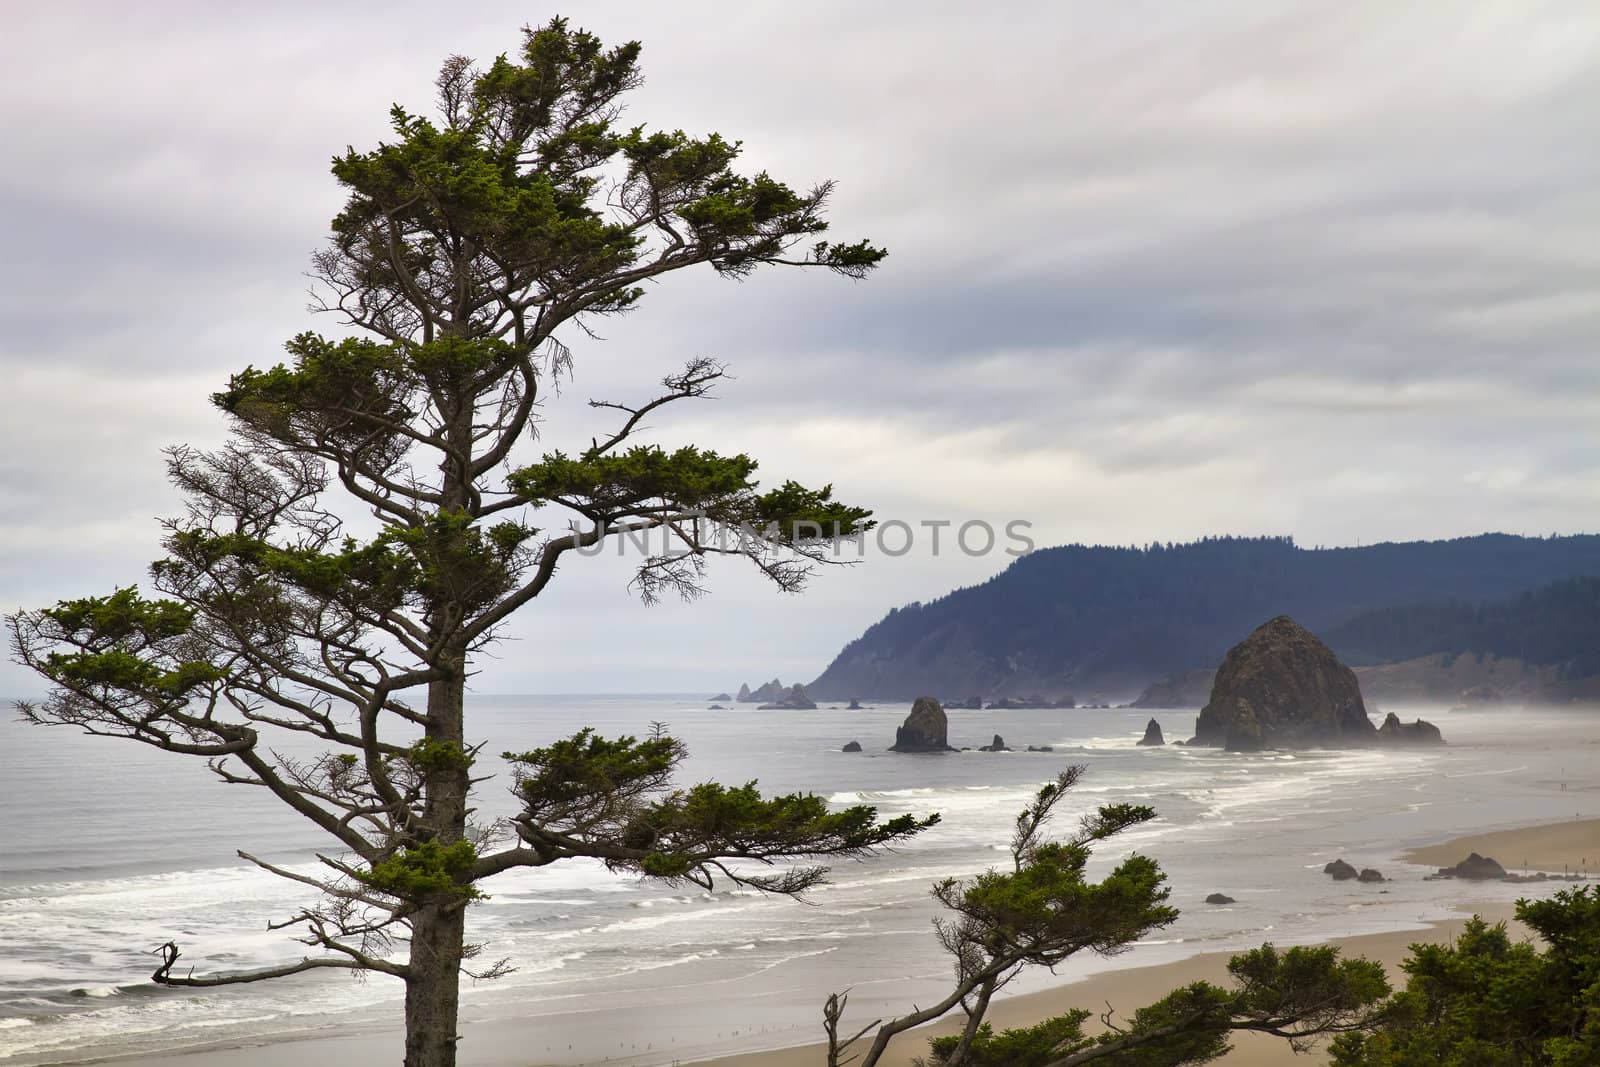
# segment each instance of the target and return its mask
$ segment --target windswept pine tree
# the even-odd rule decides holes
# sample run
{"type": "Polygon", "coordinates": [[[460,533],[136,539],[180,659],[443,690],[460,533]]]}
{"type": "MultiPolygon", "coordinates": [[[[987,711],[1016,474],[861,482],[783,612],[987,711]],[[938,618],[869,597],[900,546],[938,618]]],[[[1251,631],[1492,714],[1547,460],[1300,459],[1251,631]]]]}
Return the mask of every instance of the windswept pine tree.
{"type": "Polygon", "coordinates": [[[720,363],[698,358],[641,401],[598,401],[618,419],[614,433],[537,456],[528,454],[539,403],[577,363],[563,340],[639,305],[650,280],[700,266],[732,279],[777,266],[864,277],[885,255],[866,241],[827,241],[827,182],[801,192],[767,175],[738,172],[738,142],[617,124],[625,95],[640,84],[638,43],[610,47],[559,19],[525,32],[519,54],[480,68],[459,57],[444,63],[434,118],[392,109],[393,140],[335,158],[332,171],[349,195],[312,267],[322,304],[347,335],[300,334],[288,342],[285,363],[241,370],[212,399],[231,420],[232,440],[216,452],[171,448],[169,474],[188,499],[187,513],[166,523],[165,556],[151,567],[152,597],[131,587],[9,618],[15,656],[54,683],[49,698],[21,709],[36,723],[65,724],[206,761],[224,781],[266,790],[323,832],[328,842],[318,877],[251,860],[317,895],[290,923],[312,951],[297,962],[260,972],[193,976],[177,966],[180,947],[169,943],[154,980],[171,986],[220,986],[330,967],[377,973],[406,983],[405,1064],[438,1067],[455,1063],[459,977],[477,950],[466,942],[466,912],[497,873],[588,856],[619,872],[712,885],[714,879],[795,895],[823,879],[819,858],[862,855],[928,825],[908,817],[880,823],[870,807],[833,812],[812,795],[765,797],[752,785],[674,787],[684,747],[671,736],[602,738],[587,731],[550,746],[506,754],[499,771],[516,789],[518,814],[489,826],[473,822],[474,789],[496,772],[472,741],[463,689],[473,664],[515,613],[534,604],[572,553],[619,534],[656,530],[676,548],[642,559],[634,579],[642,596],[698,593],[710,555],[741,555],[784,590],[798,589],[830,536],[864,532],[871,513],[835,500],[830,487],[759,486],[753,458],[692,446],[669,451],[641,439],[645,417],[674,402],[706,396],[725,375],[720,363]],[[291,760],[274,753],[273,736],[307,735],[324,748],[315,759],[291,760]],[[376,515],[382,530],[365,540],[345,531],[352,507],[376,515]],[[709,536],[708,523],[746,531],[733,541],[709,536]]]}

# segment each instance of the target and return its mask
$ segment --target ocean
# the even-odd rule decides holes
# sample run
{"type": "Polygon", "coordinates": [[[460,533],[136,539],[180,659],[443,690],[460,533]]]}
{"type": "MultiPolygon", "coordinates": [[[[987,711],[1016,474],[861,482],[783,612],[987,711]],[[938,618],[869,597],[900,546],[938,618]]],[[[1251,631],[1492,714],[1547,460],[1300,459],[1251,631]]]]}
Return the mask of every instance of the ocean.
{"type": "MultiPolygon", "coordinates": [[[[828,990],[851,988],[851,1015],[862,1022],[933,999],[951,972],[932,935],[931,883],[1005,862],[1011,821],[1034,790],[1068,762],[1088,768],[1061,817],[1063,831],[1098,803],[1150,803],[1160,818],[1101,847],[1091,870],[1103,871],[1133,850],[1156,858],[1167,872],[1181,920],[1119,957],[1078,957],[1054,974],[1031,974],[1014,989],[1032,989],[1109,967],[1157,963],[1204,951],[1404,928],[1447,916],[1458,890],[1397,859],[1403,848],[1473,832],[1600,814],[1596,717],[1590,711],[1425,712],[1451,743],[1441,748],[1245,754],[1134,745],[1153,713],[1170,739],[1189,736],[1195,711],[1080,710],[951,711],[950,741],[975,750],[938,756],[887,753],[907,704],[803,712],[711,711],[698,695],[471,697],[469,729],[486,754],[538,746],[585,726],[638,735],[663,721],[690,746],[683,780],[758,781],[767,792],[812,791],[839,805],[870,803],[884,816],[939,811],[942,825],[906,846],[861,862],[843,862],[807,902],[638,881],[581,861],[503,876],[484,885],[491,898],[470,912],[469,939],[484,945],[481,962],[509,958],[516,970],[495,982],[465,981],[462,1063],[663,1063],[821,1039],[820,1006],[828,990]],[[1338,855],[1391,877],[1383,886],[1332,882],[1320,868],[1338,855]],[[523,1031],[509,1060],[502,1044],[473,1046],[474,1026],[523,1031]],[[1015,752],[976,752],[998,732],[1015,752]],[[1202,903],[1212,891],[1237,898],[1227,907],[1202,903]],[[864,753],[840,752],[853,739],[864,753]]],[[[150,983],[157,945],[175,939],[197,974],[298,960],[306,949],[266,925],[308,902],[307,890],[237,860],[235,849],[313,871],[317,832],[258,790],[216,782],[197,759],[0,719],[0,1062],[7,1067],[345,1034],[393,1040],[402,988],[390,978],[318,971],[275,982],[202,990],[169,990],[150,983]]],[[[479,787],[484,816],[512,810],[504,775],[479,787]]],[[[1481,899],[1516,899],[1523,886],[1486,884],[1481,899]]]]}

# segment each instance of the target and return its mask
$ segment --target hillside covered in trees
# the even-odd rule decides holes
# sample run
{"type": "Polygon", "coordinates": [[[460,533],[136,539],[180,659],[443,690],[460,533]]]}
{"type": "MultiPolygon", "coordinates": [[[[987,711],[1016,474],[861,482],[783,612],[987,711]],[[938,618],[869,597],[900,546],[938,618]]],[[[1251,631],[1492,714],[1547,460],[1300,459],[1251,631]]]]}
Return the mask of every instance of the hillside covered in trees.
{"type": "Polygon", "coordinates": [[[1456,601],[1417,604],[1367,611],[1325,633],[1324,638],[1346,661],[1356,665],[1410,660],[1437,653],[1466,653],[1520,660],[1531,664],[1556,666],[1564,677],[1600,676],[1600,577],[1588,576],[1562,580],[1504,599],[1476,603],[1456,601]]]}
{"type": "Polygon", "coordinates": [[[1141,548],[1073,545],[1041,550],[1019,559],[989,582],[894,610],[846,647],[808,689],[817,699],[999,696],[1123,700],[1155,680],[1216,665],[1228,648],[1266,618],[1286,613],[1361,662],[1390,661],[1439,652],[1482,651],[1551,663],[1573,658],[1573,670],[1589,670],[1594,654],[1567,651],[1595,632],[1600,569],[1600,535],[1537,538],[1487,534],[1447,541],[1390,543],[1352,548],[1302,549],[1289,538],[1209,538],[1189,544],[1154,544],[1141,548]]]}

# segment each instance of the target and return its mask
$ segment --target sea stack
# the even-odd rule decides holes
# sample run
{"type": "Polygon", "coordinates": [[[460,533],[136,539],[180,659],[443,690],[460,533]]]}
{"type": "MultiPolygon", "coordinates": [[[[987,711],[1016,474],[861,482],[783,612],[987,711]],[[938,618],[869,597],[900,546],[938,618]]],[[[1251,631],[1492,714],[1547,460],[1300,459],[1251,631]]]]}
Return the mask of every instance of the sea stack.
{"type": "Polygon", "coordinates": [[[931,697],[919,697],[915,701],[909,714],[902,725],[897,728],[896,741],[889,751],[902,752],[940,752],[953,751],[948,743],[948,721],[946,713],[937,700],[931,697]]]}
{"type": "Polygon", "coordinates": [[[1378,739],[1384,743],[1405,744],[1443,744],[1442,735],[1438,727],[1420,718],[1409,724],[1401,721],[1395,713],[1389,712],[1377,734],[1378,739]]]}
{"type": "Polygon", "coordinates": [[[1323,642],[1287,616],[1279,616],[1262,625],[1229,651],[1216,675],[1210,698],[1197,719],[1195,738],[1189,743],[1251,752],[1265,748],[1371,743],[1378,733],[1367,715],[1355,674],[1323,642]]]}
{"type": "Polygon", "coordinates": [[[1162,731],[1158,721],[1153,718],[1148,722],[1143,738],[1137,744],[1141,746],[1163,746],[1165,743],[1162,731]]]}

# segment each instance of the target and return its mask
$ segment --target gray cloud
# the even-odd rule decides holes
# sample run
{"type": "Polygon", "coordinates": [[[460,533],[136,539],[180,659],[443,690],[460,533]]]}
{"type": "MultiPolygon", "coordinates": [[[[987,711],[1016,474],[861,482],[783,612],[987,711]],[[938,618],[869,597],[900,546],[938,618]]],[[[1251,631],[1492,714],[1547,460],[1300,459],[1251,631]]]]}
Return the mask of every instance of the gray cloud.
{"type": "MultiPolygon", "coordinates": [[[[648,79],[629,119],[744,138],[750,163],[794,182],[839,178],[834,215],[842,235],[868,234],[893,250],[880,275],[864,283],[772,273],[735,284],[703,275],[666,281],[634,316],[601,325],[603,344],[575,337],[579,378],[549,413],[552,445],[592,431],[583,397],[637,395],[670,366],[700,352],[730,360],[738,376],[719,402],[659,419],[660,438],[751,450],[771,475],[835,482],[843,494],[904,518],[1032,518],[1039,542],[1168,540],[1215,532],[1293,532],[1304,544],[1513,531],[1592,530],[1600,501],[1600,244],[1592,239],[1600,216],[1600,17],[1590,4],[1268,4],[672,6],[616,3],[574,14],[608,38],[642,38],[648,79]]],[[[161,444],[217,441],[224,429],[204,399],[233,369],[275,361],[282,339],[308,326],[302,270],[341,198],[325,167],[334,152],[383,137],[389,102],[426,107],[434,67],[450,51],[487,58],[514,45],[525,7],[491,3],[464,20],[427,5],[281,5],[245,18],[197,3],[150,11],[85,6],[11,16],[0,59],[16,84],[0,104],[8,145],[0,185],[9,255],[0,267],[0,371],[6,411],[0,450],[0,604],[34,603],[139,578],[173,498],[161,481],[161,444]]],[[[920,553],[823,574],[807,598],[782,601],[749,576],[722,568],[712,601],[635,609],[615,560],[570,567],[478,681],[486,690],[724,687],[755,675],[807,676],[887,606],[986,578],[1006,561],[920,553]]],[[[0,692],[31,685],[5,666],[0,692]]]]}

